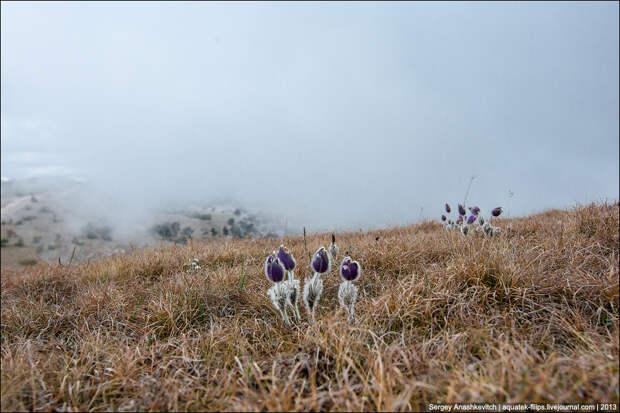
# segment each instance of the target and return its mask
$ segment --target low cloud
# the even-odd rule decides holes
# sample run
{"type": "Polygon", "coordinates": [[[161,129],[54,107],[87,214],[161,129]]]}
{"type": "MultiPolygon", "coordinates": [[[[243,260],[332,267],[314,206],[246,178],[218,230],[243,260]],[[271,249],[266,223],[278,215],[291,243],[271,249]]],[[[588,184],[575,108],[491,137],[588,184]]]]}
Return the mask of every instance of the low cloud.
{"type": "MultiPolygon", "coordinates": [[[[297,227],[304,225],[313,230],[371,228],[439,217],[443,203],[462,201],[471,176],[476,175],[468,199],[487,210],[502,204],[510,216],[604,198],[618,198],[618,4],[515,4],[444,5],[420,3],[383,4],[159,3],[125,4],[107,3],[2,3],[2,175],[70,174],[83,177],[107,204],[101,209],[129,215],[157,205],[229,198],[249,207],[273,212],[297,227]]],[[[98,208],[102,202],[83,202],[83,208],[98,208]]]]}

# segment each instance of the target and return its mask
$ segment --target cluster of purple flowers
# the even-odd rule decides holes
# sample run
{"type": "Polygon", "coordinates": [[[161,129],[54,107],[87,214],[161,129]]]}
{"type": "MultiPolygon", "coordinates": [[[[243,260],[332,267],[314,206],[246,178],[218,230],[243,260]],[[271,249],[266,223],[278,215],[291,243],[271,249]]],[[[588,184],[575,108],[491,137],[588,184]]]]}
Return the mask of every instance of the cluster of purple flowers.
{"type": "MultiPolygon", "coordinates": [[[[470,214],[468,217],[465,206],[461,204],[458,204],[458,216],[455,222],[448,218],[444,213],[440,216],[446,231],[460,230],[463,236],[466,236],[470,231],[481,232],[488,236],[492,236],[500,232],[500,227],[495,227],[480,214],[481,209],[477,206],[469,207],[470,214]],[[479,225],[472,229],[473,224],[477,221],[479,225]]],[[[503,207],[496,207],[489,213],[494,217],[498,217],[503,211],[503,207]]],[[[447,202],[445,205],[445,213],[450,214],[451,210],[450,206],[447,202]]]]}
{"type": "MultiPolygon", "coordinates": [[[[274,284],[267,292],[274,306],[280,313],[285,324],[290,325],[291,321],[288,314],[289,309],[297,321],[301,318],[298,307],[298,302],[301,289],[299,280],[294,279],[294,270],[296,266],[296,261],[288,249],[281,245],[278,250],[267,257],[265,263],[265,274],[268,280],[274,284]]],[[[303,300],[311,323],[315,318],[315,311],[322,295],[323,287],[322,275],[328,273],[332,266],[332,261],[337,259],[338,249],[335,243],[335,238],[332,234],[332,243],[328,249],[321,247],[313,254],[310,264],[313,274],[312,278],[306,278],[303,290],[303,300]]],[[[341,262],[339,271],[343,281],[339,290],[339,301],[349,315],[349,320],[353,320],[353,310],[357,295],[357,287],[351,283],[359,279],[361,272],[361,265],[347,256],[341,262]]]]}

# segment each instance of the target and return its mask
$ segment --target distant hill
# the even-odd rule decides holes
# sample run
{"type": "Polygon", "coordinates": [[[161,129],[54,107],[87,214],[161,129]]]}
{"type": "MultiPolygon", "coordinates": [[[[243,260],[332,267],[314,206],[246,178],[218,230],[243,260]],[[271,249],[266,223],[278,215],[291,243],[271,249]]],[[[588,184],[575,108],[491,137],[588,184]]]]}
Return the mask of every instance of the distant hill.
{"type": "Polygon", "coordinates": [[[250,212],[231,202],[226,206],[209,203],[201,206],[193,204],[183,205],[172,208],[156,208],[126,217],[120,212],[111,211],[112,207],[93,201],[88,185],[82,180],[63,177],[44,177],[19,180],[7,180],[2,182],[1,189],[2,194],[1,225],[2,258],[0,263],[2,267],[28,264],[39,261],[55,262],[62,261],[85,262],[94,258],[128,252],[131,248],[159,245],[183,244],[198,240],[204,241],[231,238],[262,237],[278,237],[284,234],[281,224],[266,216],[250,212]]]}

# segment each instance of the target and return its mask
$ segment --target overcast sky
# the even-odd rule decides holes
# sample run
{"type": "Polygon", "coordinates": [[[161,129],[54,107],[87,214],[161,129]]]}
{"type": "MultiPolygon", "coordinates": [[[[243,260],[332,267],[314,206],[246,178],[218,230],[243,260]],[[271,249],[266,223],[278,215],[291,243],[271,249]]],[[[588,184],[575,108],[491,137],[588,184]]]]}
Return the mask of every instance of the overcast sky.
{"type": "Polygon", "coordinates": [[[438,218],[445,202],[462,202],[470,177],[475,174],[468,200],[486,210],[502,204],[512,216],[594,200],[618,198],[619,174],[619,34],[617,2],[593,3],[486,3],[380,3],[152,2],[1,3],[1,175],[15,178],[49,173],[70,173],[82,176],[107,195],[132,205],[153,205],[163,201],[229,197],[255,208],[265,208],[315,229],[372,227],[415,222],[419,217],[438,218]]]}

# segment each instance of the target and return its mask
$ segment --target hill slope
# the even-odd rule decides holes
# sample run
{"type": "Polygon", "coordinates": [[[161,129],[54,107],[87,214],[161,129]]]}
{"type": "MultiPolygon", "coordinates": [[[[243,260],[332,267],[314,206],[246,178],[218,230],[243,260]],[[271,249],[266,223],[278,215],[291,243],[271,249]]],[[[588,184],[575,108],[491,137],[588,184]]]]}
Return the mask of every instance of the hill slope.
{"type": "Polygon", "coordinates": [[[154,246],[167,246],[178,243],[184,244],[190,239],[206,241],[224,238],[267,237],[284,233],[282,225],[263,213],[251,213],[239,207],[235,201],[202,203],[178,202],[175,206],[165,205],[153,205],[135,210],[126,210],[130,203],[120,204],[88,184],[74,179],[50,176],[3,182],[1,187],[0,230],[0,268],[20,267],[41,261],[50,263],[65,262],[82,263],[105,256],[125,253],[135,247],[154,246]]]}
{"type": "MultiPolygon", "coordinates": [[[[264,292],[270,286],[263,273],[264,259],[281,241],[260,239],[197,243],[161,249],[150,249],[69,267],[41,263],[25,269],[2,271],[2,410],[67,409],[88,410],[311,410],[416,410],[438,402],[618,402],[618,302],[618,205],[589,205],[567,211],[554,210],[526,218],[495,221],[504,230],[498,238],[464,237],[458,232],[445,233],[439,224],[430,223],[370,232],[336,234],[341,251],[360,261],[363,268],[355,322],[349,325],[336,297],[340,280],[334,269],[324,278],[325,286],[315,325],[304,322],[290,329],[284,325],[264,292]],[[198,257],[203,268],[195,273],[184,272],[184,265],[198,257]]],[[[297,279],[310,276],[302,238],[283,239],[298,260],[297,279]]],[[[306,239],[309,253],[329,244],[329,234],[313,234],[306,239]]]]}

